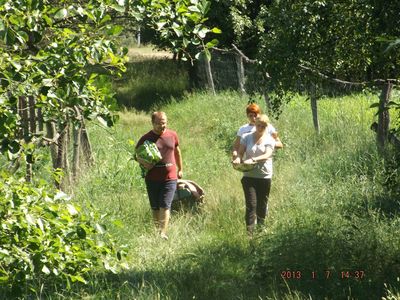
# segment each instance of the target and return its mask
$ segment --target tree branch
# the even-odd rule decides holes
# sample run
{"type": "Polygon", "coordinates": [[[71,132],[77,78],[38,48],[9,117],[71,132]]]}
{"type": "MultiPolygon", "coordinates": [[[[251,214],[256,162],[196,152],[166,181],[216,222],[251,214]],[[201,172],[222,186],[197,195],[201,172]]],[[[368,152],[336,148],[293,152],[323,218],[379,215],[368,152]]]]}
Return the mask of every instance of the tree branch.
{"type": "Polygon", "coordinates": [[[305,65],[302,64],[298,66],[303,69],[311,72],[317,75],[322,78],[341,84],[357,86],[375,85],[380,84],[384,84],[388,82],[390,82],[393,84],[400,84],[400,80],[396,79],[376,79],[369,81],[360,82],[356,82],[348,81],[332,77],[325,74],[312,67],[309,67],[305,65]]]}

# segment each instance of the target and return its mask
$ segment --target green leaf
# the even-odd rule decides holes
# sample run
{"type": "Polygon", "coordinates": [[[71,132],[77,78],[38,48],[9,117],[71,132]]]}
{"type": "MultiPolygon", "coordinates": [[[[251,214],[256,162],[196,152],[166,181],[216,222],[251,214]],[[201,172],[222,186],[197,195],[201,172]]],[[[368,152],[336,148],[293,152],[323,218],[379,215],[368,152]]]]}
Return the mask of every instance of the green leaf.
{"type": "Polygon", "coordinates": [[[77,229],[77,231],[76,231],[79,238],[82,239],[86,239],[87,234],[85,229],[81,226],[78,226],[77,229]]]}
{"type": "Polygon", "coordinates": [[[77,281],[85,284],[87,283],[85,279],[82,276],[78,275],[70,275],[70,277],[72,281],[73,282],[77,282],[77,281]]]}
{"type": "Polygon", "coordinates": [[[43,265],[42,270],[42,272],[46,274],[47,275],[49,275],[51,272],[46,265],[43,265]]]}
{"type": "Polygon", "coordinates": [[[123,13],[125,12],[125,8],[124,5],[119,5],[115,3],[114,3],[110,5],[112,6],[111,7],[115,10],[119,12],[123,13]]]}
{"type": "Polygon", "coordinates": [[[5,43],[8,45],[13,45],[15,42],[15,35],[12,30],[11,31],[8,27],[7,29],[1,32],[0,31],[0,35],[5,43]]]}
{"type": "Polygon", "coordinates": [[[211,30],[211,32],[218,34],[221,34],[222,32],[219,28],[215,27],[214,26],[211,30]]]}
{"type": "Polygon", "coordinates": [[[206,43],[206,47],[209,48],[211,48],[217,46],[219,42],[217,39],[214,39],[210,41],[211,42],[206,43]]]}
{"type": "Polygon", "coordinates": [[[42,17],[44,21],[45,21],[48,26],[52,26],[53,25],[53,21],[48,15],[44,14],[42,14],[42,17]]]}
{"type": "Polygon", "coordinates": [[[68,10],[64,8],[63,8],[59,10],[58,10],[54,16],[55,19],[62,19],[66,18],[68,14],[68,10]]]}
{"type": "Polygon", "coordinates": [[[71,216],[75,216],[75,215],[79,214],[79,213],[75,207],[71,204],[67,204],[67,208],[69,213],[71,216]]]}
{"type": "Polygon", "coordinates": [[[157,25],[157,29],[160,30],[168,23],[164,21],[160,21],[162,22],[157,22],[156,25],[157,25]]]}
{"type": "Polygon", "coordinates": [[[101,224],[96,223],[95,227],[98,233],[99,231],[100,234],[104,234],[105,232],[104,228],[100,225],[101,224]]]}
{"type": "Polygon", "coordinates": [[[101,116],[97,116],[97,119],[103,126],[108,127],[107,125],[107,121],[102,117],[101,116]]]}
{"type": "Polygon", "coordinates": [[[201,13],[200,9],[196,6],[192,5],[190,6],[188,6],[188,10],[192,12],[196,12],[201,13]]]}
{"type": "Polygon", "coordinates": [[[203,39],[207,36],[206,35],[209,31],[209,29],[207,28],[201,28],[198,33],[198,36],[202,39],[203,39]]]}
{"type": "Polygon", "coordinates": [[[377,102],[372,104],[371,103],[370,108],[374,108],[379,107],[380,104],[377,102]]]}
{"type": "Polygon", "coordinates": [[[109,29],[107,30],[107,34],[110,35],[116,35],[120,34],[123,30],[123,27],[120,25],[116,25],[114,26],[113,26],[109,29]]]}

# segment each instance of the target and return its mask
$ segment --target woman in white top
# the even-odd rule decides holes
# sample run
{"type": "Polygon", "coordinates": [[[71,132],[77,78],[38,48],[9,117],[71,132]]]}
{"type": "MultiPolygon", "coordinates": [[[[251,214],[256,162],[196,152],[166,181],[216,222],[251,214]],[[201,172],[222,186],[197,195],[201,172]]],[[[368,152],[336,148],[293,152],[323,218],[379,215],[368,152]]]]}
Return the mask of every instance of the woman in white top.
{"type": "MultiPolygon", "coordinates": [[[[255,123],[256,118],[261,114],[261,109],[257,104],[253,103],[246,106],[246,113],[249,123],[244,125],[240,127],[237,133],[235,141],[233,145],[232,160],[235,160],[237,156],[237,152],[239,148],[240,144],[240,140],[242,136],[248,133],[254,132],[256,130],[255,123]]],[[[278,133],[272,124],[268,122],[268,126],[265,134],[268,134],[274,138],[276,143],[275,148],[283,148],[283,145],[278,136],[278,133]]]]}
{"type": "Polygon", "coordinates": [[[255,224],[263,224],[267,213],[269,196],[273,171],[272,166],[272,155],[276,142],[272,136],[266,133],[270,119],[265,115],[261,115],[255,119],[255,131],[245,134],[240,140],[240,144],[237,155],[232,164],[244,163],[245,164],[255,164],[255,168],[249,171],[244,173],[241,181],[245,197],[246,207],[245,219],[248,233],[252,234],[255,224]]]}

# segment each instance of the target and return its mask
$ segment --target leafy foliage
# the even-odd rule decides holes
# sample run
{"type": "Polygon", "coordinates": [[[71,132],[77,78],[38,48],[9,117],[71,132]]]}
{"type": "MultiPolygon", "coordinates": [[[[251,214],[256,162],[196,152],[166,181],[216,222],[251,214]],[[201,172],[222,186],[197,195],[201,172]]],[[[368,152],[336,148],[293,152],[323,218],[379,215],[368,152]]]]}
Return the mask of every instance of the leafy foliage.
{"type": "MultiPolygon", "coordinates": [[[[15,160],[23,158],[30,164],[34,163],[34,153],[38,146],[46,145],[45,131],[37,132],[33,113],[29,112],[30,121],[22,117],[27,110],[40,110],[42,124],[55,125],[59,135],[64,135],[68,124],[81,125],[81,116],[88,120],[99,119],[108,126],[114,125],[116,117],[112,112],[114,99],[104,76],[119,76],[125,69],[127,49],[120,48],[113,40],[124,29],[121,25],[113,23],[113,18],[120,13],[126,13],[125,1],[107,0],[74,1],[34,0],[0,0],[0,124],[1,152],[7,154],[7,158],[15,160]],[[105,69],[104,75],[97,75],[94,66],[105,69]],[[20,104],[28,98],[33,101],[26,107],[20,104]]],[[[45,288],[53,282],[66,282],[68,287],[71,282],[86,282],[85,275],[103,262],[106,269],[113,270],[113,257],[120,257],[110,242],[101,240],[105,230],[99,223],[95,211],[86,212],[79,206],[70,202],[65,194],[56,191],[43,184],[40,179],[31,184],[17,178],[18,172],[13,176],[3,175],[0,181],[0,217],[2,229],[0,235],[0,279],[7,292],[19,295],[23,290],[38,292],[38,287],[45,288]]],[[[180,1],[176,8],[165,2],[154,3],[143,1],[143,6],[135,6],[131,14],[145,15],[156,22],[166,21],[160,30],[166,40],[172,40],[167,33],[174,31],[179,38],[183,37],[182,43],[185,48],[192,43],[200,44],[209,30],[201,25],[208,6],[207,2],[180,1]],[[179,14],[180,26],[168,22],[175,14],[179,14]],[[190,24],[185,25],[190,18],[190,24]]],[[[56,169],[55,176],[61,175],[61,171],[56,169]]],[[[171,46],[178,49],[180,43],[171,46]]],[[[63,147],[60,137],[59,148],[63,147]]],[[[204,47],[216,44],[212,42],[204,47]]]]}
{"type": "Polygon", "coordinates": [[[282,103],[282,93],[293,90],[297,91],[308,87],[311,82],[317,84],[322,81],[317,73],[321,72],[330,77],[348,81],[373,82],[378,79],[398,78],[400,74],[399,62],[400,58],[400,52],[390,51],[385,51],[387,44],[382,42],[382,37],[400,36],[400,22],[397,16],[400,6],[399,2],[392,2],[387,6],[378,1],[347,0],[338,2],[297,0],[298,1],[276,1],[267,9],[261,12],[260,19],[264,20],[268,30],[263,36],[259,56],[264,72],[269,72],[271,88],[282,92],[275,100],[282,103]]]}
{"type": "Polygon", "coordinates": [[[110,110],[111,99],[96,83],[98,74],[89,72],[88,66],[100,64],[113,74],[126,70],[124,65],[126,49],[119,49],[111,38],[123,29],[119,26],[113,26],[109,12],[114,7],[110,1],[89,1],[85,3],[66,1],[57,4],[49,0],[22,1],[1,1],[0,12],[0,73],[1,77],[0,88],[0,117],[4,122],[1,129],[2,151],[8,153],[9,157],[23,155],[23,144],[31,144],[30,148],[40,143],[44,133],[25,135],[21,141],[21,128],[27,124],[22,124],[17,114],[19,98],[31,96],[35,98],[35,107],[41,109],[44,122],[52,121],[59,124],[65,124],[70,120],[77,120],[79,117],[74,107],[79,107],[86,119],[102,118],[109,126],[116,120],[110,110]]]}
{"type": "Polygon", "coordinates": [[[206,16],[210,8],[210,2],[206,0],[173,0],[171,1],[157,0],[150,1],[146,0],[142,0],[139,5],[135,4],[137,9],[143,14],[141,22],[154,30],[155,36],[153,42],[159,49],[168,49],[182,58],[192,60],[200,54],[204,49],[205,54],[210,58],[210,54],[208,49],[214,46],[219,42],[215,38],[205,43],[206,34],[212,33],[216,34],[221,33],[219,29],[215,27],[211,29],[204,25],[207,18],[206,16]]]}
{"type": "Polygon", "coordinates": [[[220,47],[227,48],[231,48],[233,43],[239,47],[248,57],[253,57],[257,54],[261,38],[265,31],[265,24],[262,19],[259,18],[260,12],[266,9],[271,4],[270,0],[266,1],[254,0],[218,0],[211,2],[211,7],[208,20],[207,20],[206,24],[220,28],[223,34],[218,38],[220,47]]]}
{"type": "Polygon", "coordinates": [[[42,284],[47,289],[51,284],[60,283],[69,286],[71,282],[79,282],[86,283],[85,277],[90,270],[103,264],[109,270],[114,270],[117,259],[120,255],[116,250],[101,224],[101,219],[93,210],[91,214],[85,214],[83,207],[74,202],[64,193],[55,191],[44,184],[36,187],[21,180],[17,180],[2,174],[0,181],[0,216],[1,220],[0,243],[0,280],[4,293],[11,293],[17,295],[23,292],[33,291],[42,284]]]}

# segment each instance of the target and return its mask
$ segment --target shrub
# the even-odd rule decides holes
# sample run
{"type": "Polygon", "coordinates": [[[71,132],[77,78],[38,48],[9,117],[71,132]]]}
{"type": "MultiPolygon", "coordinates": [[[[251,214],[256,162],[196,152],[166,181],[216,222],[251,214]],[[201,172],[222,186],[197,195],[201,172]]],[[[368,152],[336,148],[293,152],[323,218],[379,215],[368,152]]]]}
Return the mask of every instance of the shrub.
{"type": "Polygon", "coordinates": [[[62,284],[69,288],[71,282],[79,282],[86,283],[85,277],[87,273],[102,262],[107,269],[112,270],[115,265],[116,257],[120,258],[120,254],[116,251],[112,241],[108,239],[104,229],[99,222],[99,217],[93,211],[86,215],[82,207],[72,201],[65,193],[54,190],[44,184],[36,187],[21,179],[17,180],[2,173],[0,177],[0,218],[1,222],[0,241],[0,272],[1,292],[3,296],[12,295],[17,296],[22,294],[37,293],[39,286],[42,292],[52,284],[62,284]]]}

